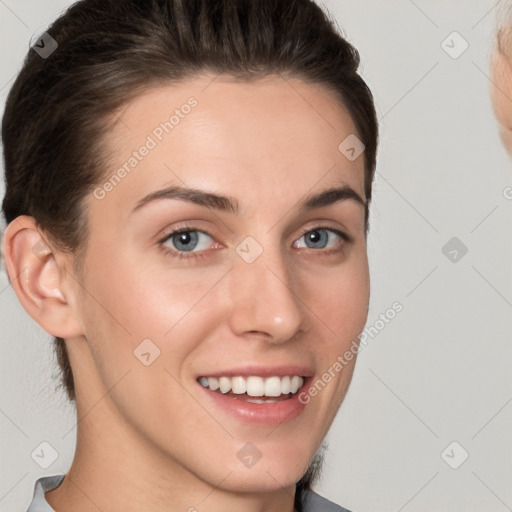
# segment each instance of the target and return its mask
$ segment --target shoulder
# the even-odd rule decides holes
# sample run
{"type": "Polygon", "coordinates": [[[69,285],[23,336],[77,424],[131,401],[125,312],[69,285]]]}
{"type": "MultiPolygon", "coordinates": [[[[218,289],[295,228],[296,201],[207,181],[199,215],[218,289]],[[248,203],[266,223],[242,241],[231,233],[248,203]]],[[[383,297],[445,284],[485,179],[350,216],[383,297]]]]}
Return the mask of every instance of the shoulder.
{"type": "Polygon", "coordinates": [[[324,498],[313,491],[306,489],[304,497],[304,512],[350,512],[350,511],[324,498]]]}
{"type": "Polygon", "coordinates": [[[58,487],[62,482],[64,478],[65,474],[59,474],[57,475],[52,475],[40,477],[35,483],[34,488],[34,492],[32,500],[27,512],[54,512],[54,511],[47,502],[45,498],[45,493],[58,487]]]}

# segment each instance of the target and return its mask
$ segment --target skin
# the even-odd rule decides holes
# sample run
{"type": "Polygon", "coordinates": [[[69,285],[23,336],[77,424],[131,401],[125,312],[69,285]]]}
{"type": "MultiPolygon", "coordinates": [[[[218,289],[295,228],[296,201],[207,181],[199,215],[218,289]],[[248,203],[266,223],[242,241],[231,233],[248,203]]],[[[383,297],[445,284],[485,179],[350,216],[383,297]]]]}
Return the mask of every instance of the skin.
{"type": "Polygon", "coordinates": [[[510,158],[512,158],[512,66],[510,57],[504,50],[512,43],[510,35],[505,31],[501,36],[502,42],[501,49],[497,43],[493,51],[491,67],[492,74],[491,97],[494,112],[499,124],[499,131],[502,142],[510,158]]]}
{"type": "Polygon", "coordinates": [[[203,75],[180,84],[153,88],[128,104],[106,142],[110,154],[109,177],[168,115],[193,95],[199,103],[103,200],[87,197],[87,217],[91,227],[83,275],[72,273],[72,255],[59,252],[26,215],[9,224],[4,239],[6,263],[12,285],[23,307],[48,333],[65,338],[76,382],[78,423],[76,457],[61,486],[45,495],[54,510],[95,511],[175,510],[224,511],[292,511],[295,485],[307,468],[325,436],[348,389],[355,363],[355,358],[314,397],[299,416],[276,427],[247,424],[205,401],[195,375],[238,366],[292,364],[309,366],[317,378],[343,354],[366,325],[369,298],[369,277],[363,205],[350,199],[300,214],[298,205],[305,195],[347,184],[364,199],[364,158],[349,161],[337,148],[346,137],[357,132],[349,114],[326,89],[300,81],[271,75],[252,83],[241,83],[224,76],[203,75]],[[160,199],[129,215],[140,197],[175,183],[237,198],[240,215],[214,210],[176,199],[160,199]],[[158,243],[183,221],[206,233],[195,252],[207,257],[189,261],[167,256],[161,246],[180,251],[174,240],[158,243]],[[303,231],[325,226],[343,231],[354,239],[348,243],[329,230],[325,249],[307,247],[303,231]],[[150,366],[144,366],[132,352],[147,337],[162,351],[150,366]],[[264,250],[250,265],[237,254],[235,248],[250,234],[264,250]],[[252,442],[262,454],[257,464],[248,469],[236,456],[246,442],[252,442]],[[49,247],[47,254],[35,256],[32,247],[49,247]]]}

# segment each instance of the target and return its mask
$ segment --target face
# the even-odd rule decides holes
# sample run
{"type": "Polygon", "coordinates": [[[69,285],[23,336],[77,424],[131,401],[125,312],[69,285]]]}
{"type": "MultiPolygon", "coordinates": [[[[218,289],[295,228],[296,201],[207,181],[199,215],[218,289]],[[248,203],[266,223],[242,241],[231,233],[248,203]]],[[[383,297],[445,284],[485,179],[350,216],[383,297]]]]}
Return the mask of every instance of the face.
{"type": "MultiPolygon", "coordinates": [[[[496,47],[493,54],[491,67],[492,73],[491,98],[495,115],[499,123],[500,136],[504,146],[512,159],[512,67],[510,57],[505,53],[496,47]]],[[[502,46],[509,44],[510,37],[504,35],[502,39],[502,46]]]]}
{"type": "Polygon", "coordinates": [[[356,130],[350,116],[329,92],[298,80],[270,76],[250,84],[206,75],[178,85],[156,87],[128,104],[106,142],[110,157],[108,178],[87,198],[87,214],[91,229],[83,274],[77,292],[77,304],[84,337],[67,343],[76,381],[79,412],[89,413],[82,427],[126,440],[125,450],[136,449],[149,460],[187,478],[195,478],[227,490],[264,491],[293,485],[304,473],[322,441],[347,391],[356,358],[335,364],[353,344],[366,322],[369,297],[369,281],[364,220],[364,155],[349,160],[337,147],[356,130]],[[313,202],[311,198],[331,189],[338,190],[313,202]]]}

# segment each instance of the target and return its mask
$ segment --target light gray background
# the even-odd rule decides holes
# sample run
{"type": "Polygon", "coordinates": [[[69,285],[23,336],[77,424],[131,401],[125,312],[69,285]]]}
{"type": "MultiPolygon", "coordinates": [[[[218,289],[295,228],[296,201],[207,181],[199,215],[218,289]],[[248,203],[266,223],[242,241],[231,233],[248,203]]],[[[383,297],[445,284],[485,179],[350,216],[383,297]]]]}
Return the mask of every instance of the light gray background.
{"type": "MultiPolygon", "coordinates": [[[[324,0],[347,36],[361,52],[363,74],[375,94],[381,129],[381,141],[369,238],[372,290],[369,326],[397,300],[404,308],[360,353],[352,385],[329,435],[324,475],[316,490],[354,512],[407,511],[512,511],[512,339],[512,246],[511,225],[512,203],[502,192],[512,184],[512,166],[500,144],[489,98],[489,57],[495,20],[495,0],[392,0],[324,0]],[[455,60],[446,53],[440,44],[455,30],[469,43],[469,48],[455,60]],[[454,235],[469,248],[466,255],[454,263],[443,254],[442,248],[454,235]],[[440,455],[455,440],[458,444],[444,456],[454,466],[467,450],[469,458],[455,470],[440,455]]],[[[0,332],[2,392],[0,398],[0,511],[25,511],[31,499],[35,480],[41,475],[65,472],[71,463],[75,443],[74,416],[62,394],[54,392],[56,368],[50,345],[50,337],[23,311],[4,273],[0,277],[0,332]],[[45,471],[35,463],[30,454],[43,441],[48,441],[60,454],[55,463],[45,471]]],[[[0,92],[2,105],[29,45],[70,1],[0,0],[0,92]]],[[[447,41],[456,51],[461,44],[452,38],[447,41]]]]}

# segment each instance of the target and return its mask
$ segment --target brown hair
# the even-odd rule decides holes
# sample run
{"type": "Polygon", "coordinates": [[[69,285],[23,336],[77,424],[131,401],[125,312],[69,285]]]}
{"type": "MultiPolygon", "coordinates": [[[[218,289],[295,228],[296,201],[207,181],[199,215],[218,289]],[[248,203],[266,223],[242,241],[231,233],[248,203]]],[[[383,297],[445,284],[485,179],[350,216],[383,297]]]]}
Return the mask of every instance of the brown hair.
{"type": "MultiPolygon", "coordinates": [[[[73,253],[75,270],[80,273],[89,238],[83,199],[104,179],[106,166],[105,136],[115,123],[115,113],[137,95],[155,85],[180,81],[203,72],[226,73],[241,80],[255,80],[271,73],[277,73],[327,87],[350,113],[365,148],[366,232],[368,228],[368,212],[376,161],[378,127],[372,93],[358,73],[359,57],[357,50],[342,37],[326,13],[311,0],[80,0],[73,5],[48,28],[47,32],[59,46],[44,59],[33,48],[29,50],[21,70],[9,93],[2,122],[6,191],[2,206],[7,224],[20,215],[30,215],[59,250],[73,253]]],[[[54,342],[63,384],[70,402],[75,400],[74,380],[64,340],[56,337],[54,342]]],[[[302,491],[309,488],[317,472],[313,465],[297,486],[296,506],[300,511],[302,491]]]]}

